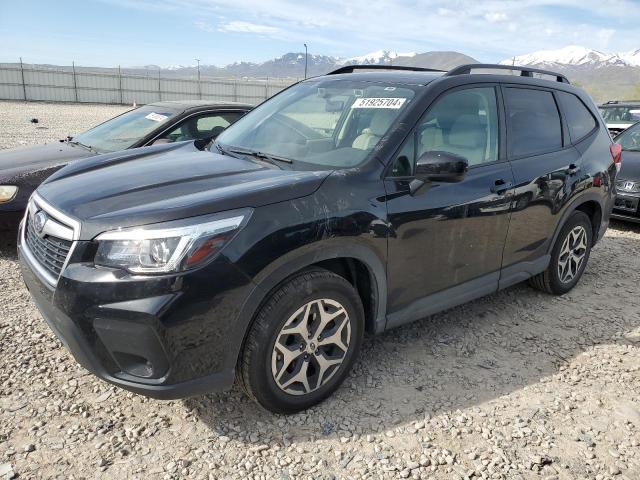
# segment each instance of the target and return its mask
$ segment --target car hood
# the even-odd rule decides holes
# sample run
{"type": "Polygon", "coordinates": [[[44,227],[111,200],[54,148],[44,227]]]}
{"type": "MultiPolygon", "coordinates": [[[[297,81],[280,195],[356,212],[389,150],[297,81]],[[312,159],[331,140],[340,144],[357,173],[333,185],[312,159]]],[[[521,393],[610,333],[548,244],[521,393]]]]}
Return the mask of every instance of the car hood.
{"type": "Polygon", "coordinates": [[[4,150],[0,150],[0,178],[10,178],[28,170],[40,170],[66,164],[70,161],[95,155],[93,152],[83,147],[61,142],[47,144],[9,149],[4,150]]]}
{"type": "Polygon", "coordinates": [[[621,169],[617,176],[617,180],[625,180],[640,181],[640,152],[624,150],[622,154],[622,164],[621,169]]]}
{"type": "Polygon", "coordinates": [[[331,171],[316,172],[284,170],[249,160],[198,150],[192,142],[139,148],[113,154],[100,155],[61,169],[38,188],[37,193],[56,208],[81,222],[80,240],[88,240],[105,231],[121,228],[173,220],[239,208],[260,206],[284,201],[312,194],[331,171]]]}

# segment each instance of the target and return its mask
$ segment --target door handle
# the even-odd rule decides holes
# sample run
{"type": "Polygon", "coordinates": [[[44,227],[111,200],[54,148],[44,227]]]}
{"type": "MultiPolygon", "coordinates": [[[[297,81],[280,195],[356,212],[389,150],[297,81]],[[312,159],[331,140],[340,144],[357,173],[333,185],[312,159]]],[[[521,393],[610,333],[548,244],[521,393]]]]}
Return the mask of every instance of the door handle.
{"type": "Polygon", "coordinates": [[[577,173],[580,169],[577,165],[572,163],[572,165],[571,163],[566,171],[566,174],[571,175],[573,175],[577,173]]]}
{"type": "Polygon", "coordinates": [[[507,182],[503,179],[498,179],[490,189],[491,192],[496,194],[501,195],[503,194],[513,186],[512,182],[507,182]]]}

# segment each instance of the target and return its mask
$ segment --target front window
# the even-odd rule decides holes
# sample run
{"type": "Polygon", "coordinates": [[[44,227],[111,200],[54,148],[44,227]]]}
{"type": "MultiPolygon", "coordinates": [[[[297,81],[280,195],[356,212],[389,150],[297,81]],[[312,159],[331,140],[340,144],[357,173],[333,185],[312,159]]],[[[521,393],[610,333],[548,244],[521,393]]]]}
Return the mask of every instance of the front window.
{"type": "Polygon", "coordinates": [[[177,113],[165,108],[149,105],[132,110],[105,122],[85,132],[73,137],[72,141],[91,148],[100,153],[107,153],[126,149],[157,128],[167,123],[168,119],[177,113]]]}
{"type": "Polygon", "coordinates": [[[622,146],[623,150],[632,151],[640,151],[640,123],[638,123],[630,127],[621,133],[615,138],[615,142],[622,146]]]}
{"type": "Polygon", "coordinates": [[[318,82],[304,82],[290,88],[252,111],[218,137],[219,144],[228,150],[239,149],[284,158],[322,168],[348,168],[359,164],[365,159],[391,127],[399,115],[407,108],[415,93],[413,88],[385,83],[337,80],[327,80],[318,82]]]}
{"type": "Polygon", "coordinates": [[[600,107],[599,108],[602,117],[607,124],[625,124],[629,125],[640,121],[640,105],[631,107],[632,106],[600,107]]]}

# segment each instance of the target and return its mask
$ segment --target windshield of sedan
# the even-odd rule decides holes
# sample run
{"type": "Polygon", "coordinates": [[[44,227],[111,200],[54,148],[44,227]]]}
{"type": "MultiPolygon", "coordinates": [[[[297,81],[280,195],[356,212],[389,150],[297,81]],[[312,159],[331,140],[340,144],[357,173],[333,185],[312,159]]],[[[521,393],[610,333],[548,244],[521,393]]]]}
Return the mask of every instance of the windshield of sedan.
{"type": "Polygon", "coordinates": [[[71,141],[93,149],[101,154],[125,149],[130,147],[140,139],[159,127],[167,123],[168,119],[173,116],[176,112],[152,105],[148,105],[132,110],[105,122],[85,132],[73,137],[71,141]]]}
{"type": "Polygon", "coordinates": [[[640,105],[631,107],[629,106],[603,107],[599,107],[600,112],[605,122],[611,124],[617,123],[620,124],[631,124],[640,121],[640,105]]]}
{"type": "Polygon", "coordinates": [[[241,151],[294,161],[293,168],[300,162],[326,168],[348,168],[361,163],[374,148],[411,101],[415,93],[411,87],[385,83],[344,80],[326,80],[298,84],[281,93],[250,112],[218,137],[217,144],[225,151],[241,151]]]}
{"type": "Polygon", "coordinates": [[[614,140],[614,141],[622,146],[623,150],[633,150],[637,151],[640,150],[640,123],[636,123],[636,124],[630,127],[618,135],[614,140]]]}

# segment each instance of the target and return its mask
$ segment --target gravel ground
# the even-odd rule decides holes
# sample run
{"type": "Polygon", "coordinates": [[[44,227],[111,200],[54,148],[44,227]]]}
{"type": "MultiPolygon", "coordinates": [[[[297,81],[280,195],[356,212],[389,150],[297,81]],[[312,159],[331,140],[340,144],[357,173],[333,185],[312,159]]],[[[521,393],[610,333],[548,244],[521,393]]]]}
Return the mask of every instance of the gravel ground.
{"type": "MultiPolygon", "coordinates": [[[[262,410],[238,391],[180,401],[164,402],[146,399],[103,383],[79,367],[42,321],[22,283],[11,237],[0,240],[0,474],[22,478],[132,478],[289,479],[378,478],[640,479],[640,257],[640,227],[615,222],[594,251],[580,285],[564,297],[552,297],[520,285],[410,325],[365,340],[359,363],[338,393],[321,405],[297,416],[277,416],[262,410]]],[[[122,107],[0,103],[2,146],[45,140],[78,130],[121,111],[122,107]],[[26,121],[36,115],[49,130],[33,130],[26,121]]]]}

